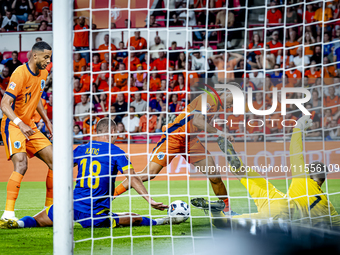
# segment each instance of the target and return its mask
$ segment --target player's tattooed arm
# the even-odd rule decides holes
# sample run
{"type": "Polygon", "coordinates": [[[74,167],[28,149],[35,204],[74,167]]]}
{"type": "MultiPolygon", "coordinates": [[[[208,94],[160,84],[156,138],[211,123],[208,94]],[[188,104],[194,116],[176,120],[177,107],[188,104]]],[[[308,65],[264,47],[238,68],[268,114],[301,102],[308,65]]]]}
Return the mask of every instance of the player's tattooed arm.
{"type": "Polygon", "coordinates": [[[218,131],[219,130],[211,125],[212,124],[207,123],[206,119],[204,115],[200,113],[195,113],[194,116],[193,121],[193,125],[199,129],[200,130],[206,131],[208,133],[217,133],[218,131]]]}
{"type": "Polygon", "coordinates": [[[132,168],[125,170],[123,173],[126,177],[128,181],[128,182],[131,186],[131,188],[134,188],[138,194],[142,196],[154,209],[162,210],[162,211],[168,208],[168,206],[163,204],[164,203],[156,202],[149,196],[148,192],[145,187],[141,179],[135,172],[133,168],[132,168]]]}
{"type": "MultiPolygon", "coordinates": [[[[14,121],[17,117],[11,106],[12,106],[13,102],[14,102],[14,98],[6,94],[5,94],[1,102],[1,109],[4,114],[12,121],[14,121]]],[[[18,126],[26,138],[28,140],[29,140],[29,136],[33,135],[35,133],[30,126],[26,125],[23,121],[18,122],[18,126]]]]}
{"type": "Polygon", "coordinates": [[[52,125],[49,119],[42,103],[41,99],[40,99],[38,104],[37,108],[36,108],[38,112],[42,118],[48,129],[50,133],[50,138],[54,137],[53,136],[53,130],[52,125]]]}
{"type": "Polygon", "coordinates": [[[216,128],[211,125],[212,124],[207,123],[204,115],[199,113],[195,113],[194,116],[193,121],[193,125],[199,129],[200,130],[202,130],[208,133],[217,134],[218,134],[233,142],[234,140],[233,136],[229,134],[220,134],[221,132],[216,128]]]}

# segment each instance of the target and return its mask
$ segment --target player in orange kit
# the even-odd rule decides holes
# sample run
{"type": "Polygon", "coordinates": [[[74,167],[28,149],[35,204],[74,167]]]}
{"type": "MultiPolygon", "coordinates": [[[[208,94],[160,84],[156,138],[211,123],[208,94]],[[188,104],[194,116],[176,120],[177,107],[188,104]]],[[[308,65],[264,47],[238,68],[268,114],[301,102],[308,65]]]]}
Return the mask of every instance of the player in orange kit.
{"type": "MultiPolygon", "coordinates": [[[[225,109],[232,107],[233,100],[232,93],[220,92],[218,96],[213,93],[213,97],[207,97],[207,116],[202,115],[202,95],[198,96],[187,106],[186,111],[180,114],[173,123],[163,126],[162,130],[164,133],[154,149],[150,161],[143,171],[138,173],[141,177],[142,181],[147,181],[152,179],[166,166],[171,163],[172,159],[179,155],[185,157],[188,163],[193,164],[197,170],[198,166],[200,171],[207,174],[215,194],[219,199],[224,201],[225,205],[224,213],[236,214],[230,210],[227,190],[222,180],[220,173],[216,171],[215,162],[209,152],[196,136],[202,131],[208,133],[218,135],[233,141],[233,136],[223,134],[221,131],[209,124],[213,118],[218,112],[220,108],[225,109]]],[[[115,190],[115,195],[119,195],[126,191],[129,186],[128,181],[124,180],[115,190]]],[[[237,86],[241,89],[240,85],[236,83],[228,83],[237,86]]]]}
{"type": "Polygon", "coordinates": [[[7,184],[7,192],[6,207],[1,219],[16,219],[14,211],[15,204],[19,191],[22,179],[27,169],[27,154],[30,158],[36,156],[48,165],[49,169],[46,181],[46,201],[45,206],[53,205],[53,178],[52,165],[53,167],[52,147],[50,142],[37,128],[32,118],[36,109],[40,114],[52,136],[52,125],[45,112],[41,99],[48,73],[45,69],[50,62],[52,52],[52,48],[45,42],[40,41],[33,45],[32,50],[32,55],[28,63],[20,66],[15,70],[11,76],[9,85],[1,102],[1,108],[4,114],[1,126],[1,131],[5,147],[8,160],[12,160],[14,166],[14,170],[7,184]]]}

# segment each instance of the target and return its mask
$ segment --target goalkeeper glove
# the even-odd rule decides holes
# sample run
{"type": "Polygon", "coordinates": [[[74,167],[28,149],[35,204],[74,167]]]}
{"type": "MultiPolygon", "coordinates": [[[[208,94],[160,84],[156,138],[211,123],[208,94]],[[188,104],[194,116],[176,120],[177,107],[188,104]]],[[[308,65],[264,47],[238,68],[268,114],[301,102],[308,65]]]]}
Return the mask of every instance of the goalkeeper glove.
{"type": "Polygon", "coordinates": [[[297,122],[297,126],[296,124],[295,128],[299,128],[301,130],[305,130],[311,127],[312,125],[312,120],[310,119],[310,115],[306,115],[302,116],[297,122]]]}

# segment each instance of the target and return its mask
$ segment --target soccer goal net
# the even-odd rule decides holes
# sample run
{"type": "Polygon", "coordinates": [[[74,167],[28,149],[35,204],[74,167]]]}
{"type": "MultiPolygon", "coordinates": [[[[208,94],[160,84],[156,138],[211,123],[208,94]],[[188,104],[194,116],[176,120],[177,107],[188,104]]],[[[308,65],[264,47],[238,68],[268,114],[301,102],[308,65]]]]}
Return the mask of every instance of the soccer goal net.
{"type": "MultiPolygon", "coordinates": [[[[84,163],[78,163],[78,170],[74,177],[81,187],[89,187],[90,197],[75,197],[74,211],[80,212],[76,202],[89,200],[88,217],[75,221],[73,242],[76,251],[92,253],[172,254],[197,253],[203,248],[206,240],[213,237],[216,230],[211,205],[204,211],[196,208],[189,202],[194,198],[224,201],[227,216],[233,211],[240,215],[232,216],[247,220],[266,219],[279,222],[284,218],[291,223],[328,227],[338,223],[336,211],[340,210],[339,170],[340,136],[340,82],[338,69],[340,58],[340,8],[337,2],[328,1],[196,0],[146,0],[140,1],[108,0],[75,0],[74,4],[73,35],[73,84],[74,102],[73,149],[90,142],[89,153],[90,170],[86,171],[84,163]],[[190,218],[181,224],[140,227],[132,223],[137,216],[129,214],[129,227],[101,228],[95,222],[101,214],[94,207],[104,199],[113,200],[114,191],[125,178],[121,173],[99,175],[100,169],[96,163],[99,156],[92,145],[99,137],[110,136],[109,131],[98,130],[97,125],[104,117],[116,122],[117,139],[115,143],[127,156],[136,172],[145,171],[147,180],[144,184],[153,200],[169,205],[177,199],[189,204],[190,218]],[[303,173],[297,177],[292,175],[291,166],[296,157],[301,168],[315,161],[323,162],[328,169],[327,178],[316,194],[309,184],[310,176],[303,173]],[[306,111],[311,114],[312,126],[298,137],[293,135],[293,127],[306,111]],[[242,98],[234,96],[232,105],[225,85],[237,81],[242,98]],[[221,151],[218,141],[220,133],[232,135],[234,151],[224,142],[225,153],[221,151]],[[231,172],[229,166],[236,166],[233,159],[250,169],[243,177],[231,172]],[[117,182],[110,182],[110,193],[100,196],[97,189],[106,178],[117,182]],[[313,210],[321,200],[325,210],[316,214],[313,210]],[[298,177],[304,188],[290,190],[298,177]],[[267,110],[266,115],[258,112],[267,110]],[[183,111],[191,114],[181,115],[183,111]]],[[[135,190],[131,189],[119,195],[109,205],[109,213],[101,218],[110,218],[112,226],[119,222],[110,213],[134,213],[154,220],[167,216],[166,211],[154,210],[135,190]]],[[[233,229],[233,221],[229,220],[229,229],[233,229]]],[[[113,165],[115,155],[107,162],[113,165]]],[[[57,55],[54,60],[64,57],[57,55]]]]}

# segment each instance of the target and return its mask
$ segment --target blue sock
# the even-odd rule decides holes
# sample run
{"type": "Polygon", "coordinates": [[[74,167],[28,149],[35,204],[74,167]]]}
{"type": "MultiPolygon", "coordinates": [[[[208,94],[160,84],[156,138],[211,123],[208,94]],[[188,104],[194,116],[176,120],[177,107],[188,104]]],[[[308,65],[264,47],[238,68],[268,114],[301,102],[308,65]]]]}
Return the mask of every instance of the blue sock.
{"type": "Polygon", "coordinates": [[[142,223],[141,221],[140,226],[146,226],[155,225],[157,224],[156,220],[151,220],[151,219],[146,217],[142,217],[142,223]]]}
{"type": "Polygon", "coordinates": [[[24,224],[24,228],[28,228],[37,227],[37,223],[36,221],[33,217],[29,216],[26,216],[20,219],[20,222],[21,220],[24,224]]]}

